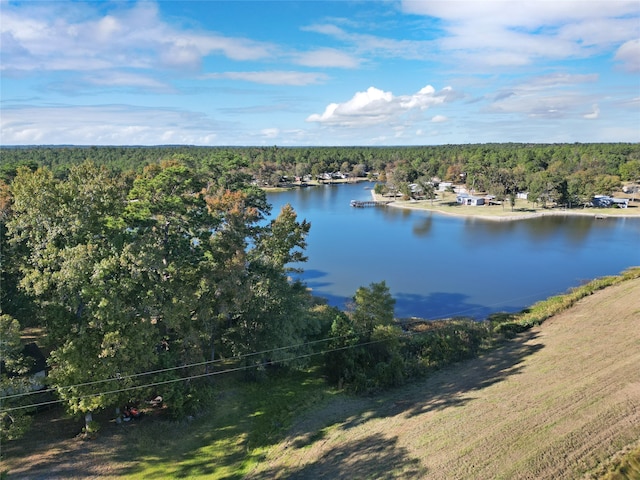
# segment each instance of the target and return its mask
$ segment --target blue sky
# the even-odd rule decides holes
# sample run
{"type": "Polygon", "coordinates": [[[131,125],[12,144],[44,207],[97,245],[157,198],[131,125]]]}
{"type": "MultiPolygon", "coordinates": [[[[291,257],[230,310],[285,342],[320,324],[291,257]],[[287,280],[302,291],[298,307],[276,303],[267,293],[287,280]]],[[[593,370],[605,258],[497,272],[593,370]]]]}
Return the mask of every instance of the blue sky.
{"type": "Polygon", "coordinates": [[[1,57],[1,144],[6,145],[62,144],[95,145],[156,145],[160,144],[317,146],[330,145],[426,145],[501,142],[640,142],[640,4],[637,0],[379,1],[72,1],[0,1],[1,57]]]}

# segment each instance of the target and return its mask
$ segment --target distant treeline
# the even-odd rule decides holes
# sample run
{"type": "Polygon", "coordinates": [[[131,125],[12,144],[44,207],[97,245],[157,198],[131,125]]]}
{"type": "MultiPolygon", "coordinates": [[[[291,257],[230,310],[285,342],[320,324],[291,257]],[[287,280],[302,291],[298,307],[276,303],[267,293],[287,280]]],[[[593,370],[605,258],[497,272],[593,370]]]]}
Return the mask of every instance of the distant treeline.
{"type": "Polygon", "coordinates": [[[630,180],[624,167],[629,162],[640,162],[640,143],[538,144],[506,143],[502,144],[484,144],[394,147],[210,147],[186,146],[53,146],[1,147],[0,172],[5,179],[19,165],[46,166],[60,176],[72,166],[89,160],[121,172],[131,170],[139,173],[147,165],[167,160],[179,160],[194,166],[205,166],[217,161],[235,163],[237,167],[259,174],[267,170],[290,176],[326,172],[380,171],[401,166],[411,175],[424,174],[450,180],[457,173],[470,173],[476,170],[489,167],[512,168],[520,166],[527,172],[536,172],[549,169],[569,174],[584,170],[590,170],[597,174],[618,175],[624,180],[630,180]]]}
{"type": "Polygon", "coordinates": [[[62,146],[6,147],[1,149],[0,178],[9,184],[20,165],[34,169],[45,165],[57,178],[65,178],[71,167],[89,160],[116,173],[128,172],[139,173],[147,166],[169,160],[179,161],[195,171],[213,176],[234,172],[248,175],[261,186],[276,186],[285,182],[304,178],[317,179],[322,173],[337,172],[347,176],[376,178],[400,192],[408,193],[410,183],[425,184],[435,179],[466,185],[473,190],[489,192],[501,199],[513,199],[518,192],[529,192],[529,199],[535,202],[576,206],[587,204],[595,194],[608,195],[620,190],[624,183],[640,183],[640,143],[539,144],[492,144],[390,147],[217,147],[171,146],[138,147],[130,146],[62,146]]]}

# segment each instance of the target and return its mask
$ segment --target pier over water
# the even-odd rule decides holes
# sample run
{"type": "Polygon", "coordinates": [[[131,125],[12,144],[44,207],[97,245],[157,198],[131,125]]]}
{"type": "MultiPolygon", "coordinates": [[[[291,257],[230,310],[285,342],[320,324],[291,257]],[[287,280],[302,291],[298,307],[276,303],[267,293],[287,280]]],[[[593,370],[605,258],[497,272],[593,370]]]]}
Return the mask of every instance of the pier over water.
{"type": "Polygon", "coordinates": [[[366,207],[385,206],[392,202],[390,201],[363,201],[351,200],[350,205],[351,207],[355,207],[360,208],[366,207]]]}

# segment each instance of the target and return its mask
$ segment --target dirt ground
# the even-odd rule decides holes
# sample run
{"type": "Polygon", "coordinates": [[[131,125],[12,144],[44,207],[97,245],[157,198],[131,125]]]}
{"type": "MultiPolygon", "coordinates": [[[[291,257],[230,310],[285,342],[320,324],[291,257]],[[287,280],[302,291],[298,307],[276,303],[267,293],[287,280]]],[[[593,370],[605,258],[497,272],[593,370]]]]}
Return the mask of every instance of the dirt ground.
{"type": "MultiPolygon", "coordinates": [[[[418,383],[373,398],[341,398],[300,418],[284,441],[271,449],[248,477],[254,479],[290,478],[339,479],[575,479],[585,475],[616,453],[640,441],[640,278],[605,289],[581,300],[575,307],[477,359],[451,366],[418,383]]],[[[123,455],[125,430],[139,428],[137,424],[118,426],[103,418],[103,429],[96,440],[82,441],[75,437],[83,426],[79,420],[60,419],[54,410],[38,420],[43,423],[26,440],[1,446],[7,459],[0,466],[0,470],[10,469],[9,479],[117,478],[129,469],[131,460],[123,455]],[[54,430],[57,438],[46,438],[54,430]]]]}
{"type": "Polygon", "coordinates": [[[374,400],[355,400],[338,405],[333,404],[301,421],[286,440],[251,474],[254,479],[282,478],[353,479],[361,478],[498,479],[575,479],[584,476],[619,451],[640,441],[640,278],[596,293],[582,300],[570,310],[553,318],[489,354],[439,372],[425,381],[374,400]]]}

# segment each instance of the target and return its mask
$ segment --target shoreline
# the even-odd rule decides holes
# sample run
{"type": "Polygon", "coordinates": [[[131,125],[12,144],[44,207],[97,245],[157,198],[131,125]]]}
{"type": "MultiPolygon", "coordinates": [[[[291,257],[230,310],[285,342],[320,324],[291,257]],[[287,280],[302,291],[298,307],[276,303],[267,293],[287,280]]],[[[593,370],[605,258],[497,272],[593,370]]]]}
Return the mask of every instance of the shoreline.
{"type": "MultiPolygon", "coordinates": [[[[397,200],[392,200],[386,205],[389,207],[410,210],[416,210],[464,218],[492,221],[511,221],[524,220],[548,216],[579,216],[590,217],[594,219],[621,218],[640,218],[640,207],[630,207],[635,213],[621,212],[628,209],[614,208],[605,209],[601,208],[597,209],[590,208],[586,211],[563,209],[536,209],[536,211],[522,211],[498,210],[501,206],[469,206],[437,205],[437,199],[432,206],[430,200],[409,201],[397,200]],[[493,215],[484,214],[483,209],[492,209],[493,215]],[[459,209],[464,211],[451,211],[459,209]]],[[[385,198],[371,190],[371,194],[374,201],[386,201],[385,198]]]]}
{"type": "MultiPolygon", "coordinates": [[[[476,219],[485,221],[512,221],[525,220],[548,216],[577,216],[590,217],[594,219],[621,218],[640,218],[640,198],[636,205],[625,208],[578,208],[574,209],[558,208],[534,208],[529,201],[519,200],[521,207],[516,207],[516,211],[511,211],[510,206],[502,210],[500,205],[488,206],[475,206],[453,205],[450,201],[445,205],[439,205],[443,200],[434,200],[431,206],[431,200],[392,200],[379,195],[371,188],[372,200],[388,202],[386,206],[399,209],[424,211],[438,214],[470,219],[476,219]]],[[[335,185],[359,183],[377,183],[367,179],[349,180],[337,179],[326,183],[309,182],[306,187],[317,187],[325,185],[335,185]]],[[[287,187],[264,189],[274,191],[302,187],[298,183],[287,187]]]]}

